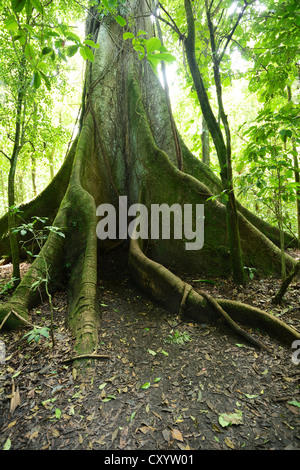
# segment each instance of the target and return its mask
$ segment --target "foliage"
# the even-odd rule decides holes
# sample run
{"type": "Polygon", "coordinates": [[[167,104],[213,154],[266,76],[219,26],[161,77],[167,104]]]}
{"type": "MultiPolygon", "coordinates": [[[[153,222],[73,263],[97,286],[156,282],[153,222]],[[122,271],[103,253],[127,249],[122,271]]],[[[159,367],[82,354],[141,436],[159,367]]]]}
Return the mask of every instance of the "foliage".
{"type": "Polygon", "coordinates": [[[186,332],[182,332],[182,333],[177,330],[171,330],[171,331],[166,340],[164,341],[167,343],[172,343],[176,344],[183,345],[187,342],[189,342],[191,341],[191,337],[186,332]]]}
{"type": "Polygon", "coordinates": [[[23,338],[27,338],[27,340],[29,343],[33,341],[37,343],[39,343],[41,338],[43,337],[47,339],[49,338],[49,328],[45,327],[34,327],[34,328],[24,335],[23,338]]]}
{"type": "Polygon", "coordinates": [[[10,293],[11,293],[14,288],[14,284],[15,280],[14,278],[11,278],[8,282],[0,286],[0,295],[6,295],[10,293]]]}
{"type": "MultiPolygon", "coordinates": [[[[46,259],[42,251],[42,247],[46,240],[50,232],[55,234],[61,237],[65,237],[65,235],[59,227],[53,226],[46,226],[45,224],[48,219],[43,217],[33,216],[32,218],[32,222],[28,223],[24,223],[15,228],[14,232],[19,234],[24,237],[26,237],[22,244],[22,247],[30,257],[42,257],[44,266],[44,274],[37,277],[39,278],[31,284],[31,289],[35,290],[43,284],[45,285],[45,290],[48,297],[50,307],[51,325],[50,332],[51,330],[52,345],[54,348],[54,335],[53,312],[52,298],[49,287],[50,280],[49,271],[49,267],[46,259]],[[25,245],[30,242],[38,247],[38,253],[34,255],[33,251],[27,249],[25,245]],[[44,225],[43,229],[35,226],[38,222],[44,225]],[[27,237],[29,233],[30,237],[27,237]]],[[[24,337],[28,337],[29,342],[34,340],[39,343],[40,335],[48,337],[46,333],[49,329],[45,327],[40,332],[40,327],[36,327],[24,337]]],[[[20,210],[16,209],[19,215],[22,213],[20,210]]]]}

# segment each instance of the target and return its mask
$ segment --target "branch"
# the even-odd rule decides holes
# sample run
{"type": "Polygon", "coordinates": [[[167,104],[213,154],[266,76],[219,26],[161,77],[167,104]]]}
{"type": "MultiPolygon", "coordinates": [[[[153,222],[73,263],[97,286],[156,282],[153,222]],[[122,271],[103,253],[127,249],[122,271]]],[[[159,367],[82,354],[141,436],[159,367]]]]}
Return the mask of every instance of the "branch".
{"type": "Polygon", "coordinates": [[[237,20],[230,33],[227,37],[227,40],[222,52],[219,57],[218,62],[220,63],[225,53],[229,43],[230,42],[235,31],[240,21],[243,16],[248,4],[245,4],[242,10],[238,16],[237,20]]]}
{"type": "Polygon", "coordinates": [[[11,161],[10,157],[3,151],[0,149],[0,152],[10,161],[11,161]]]}
{"type": "Polygon", "coordinates": [[[168,21],[164,19],[159,15],[156,15],[156,12],[155,15],[156,17],[167,24],[177,33],[180,39],[183,39],[184,37],[173,18],[171,16],[159,1],[158,5],[160,9],[161,8],[168,17],[170,19],[171,23],[168,21]]]}

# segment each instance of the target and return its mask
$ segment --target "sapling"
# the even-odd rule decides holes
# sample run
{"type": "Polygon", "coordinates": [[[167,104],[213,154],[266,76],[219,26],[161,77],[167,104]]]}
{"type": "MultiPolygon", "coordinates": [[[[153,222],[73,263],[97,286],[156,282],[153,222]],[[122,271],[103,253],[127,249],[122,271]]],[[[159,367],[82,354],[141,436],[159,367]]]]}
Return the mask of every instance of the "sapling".
{"type": "MultiPolygon", "coordinates": [[[[44,283],[45,291],[49,301],[50,311],[50,321],[51,327],[50,327],[52,346],[54,347],[55,343],[54,336],[53,313],[53,308],[52,297],[49,288],[49,284],[50,278],[47,260],[43,254],[42,247],[50,231],[53,232],[59,236],[65,237],[64,233],[62,232],[60,228],[53,226],[46,226],[42,229],[37,229],[35,226],[38,221],[44,225],[49,218],[45,218],[34,216],[32,222],[22,224],[13,230],[15,233],[19,232],[21,236],[27,236],[28,233],[32,236],[23,241],[22,247],[29,256],[34,257],[42,257],[44,266],[44,276],[40,276],[30,287],[35,291],[40,285],[44,283]],[[30,242],[36,243],[39,253],[34,255],[32,251],[28,250],[26,246],[30,242]]],[[[32,330],[28,335],[30,339],[39,338],[43,334],[39,328],[37,331],[32,330]]]]}

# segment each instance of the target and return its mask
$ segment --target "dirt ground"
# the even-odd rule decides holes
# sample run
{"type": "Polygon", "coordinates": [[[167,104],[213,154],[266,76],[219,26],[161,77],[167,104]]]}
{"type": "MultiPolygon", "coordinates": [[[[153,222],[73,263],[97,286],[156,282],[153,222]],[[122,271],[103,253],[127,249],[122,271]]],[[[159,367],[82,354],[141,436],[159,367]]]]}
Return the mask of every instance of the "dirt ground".
{"type": "MultiPolygon", "coordinates": [[[[177,322],[173,315],[154,304],[135,288],[128,277],[125,254],[120,250],[103,257],[101,264],[104,268],[99,286],[102,315],[98,354],[108,357],[83,363],[68,361],[74,356],[73,339],[66,327],[64,319],[67,311],[66,292],[58,292],[53,299],[55,310],[55,347],[51,348],[51,340],[44,339],[37,343],[29,343],[23,336],[26,331],[0,332],[0,343],[5,343],[6,359],[0,363],[0,449],[21,450],[65,450],[154,451],[245,450],[300,450],[299,366],[292,362],[293,349],[284,347],[264,334],[260,337],[273,348],[274,354],[259,351],[235,336],[226,326],[177,322]]],[[[232,298],[250,303],[273,313],[300,330],[299,282],[292,284],[281,307],[274,307],[270,299],[280,284],[278,280],[256,278],[243,288],[237,288],[230,279],[204,283],[189,278],[195,288],[205,289],[216,296],[232,298]]],[[[32,322],[37,325],[50,326],[49,304],[45,302],[32,311],[32,322]]],[[[0,267],[0,286],[9,280],[11,265],[0,267]]]]}

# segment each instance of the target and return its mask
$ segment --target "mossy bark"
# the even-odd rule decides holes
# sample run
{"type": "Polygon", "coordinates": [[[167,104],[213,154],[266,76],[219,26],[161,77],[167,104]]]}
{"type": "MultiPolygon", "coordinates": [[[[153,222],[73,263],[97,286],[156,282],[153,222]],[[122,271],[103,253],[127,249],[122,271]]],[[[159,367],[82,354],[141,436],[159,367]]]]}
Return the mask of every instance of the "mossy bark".
{"type": "MultiPolygon", "coordinates": [[[[147,63],[139,60],[130,43],[122,41],[123,30],[111,19],[102,24],[94,20],[95,13],[92,21],[87,21],[87,29],[101,46],[95,53],[95,61],[87,66],[83,104],[84,112],[80,121],[80,133],[61,169],[43,193],[23,208],[26,220],[32,215],[51,216],[54,225],[64,230],[65,239],[54,233],[50,234],[39,257],[34,261],[9,302],[0,306],[0,322],[13,310],[27,319],[32,306],[40,302],[40,295],[46,296],[41,283],[39,292],[30,287],[40,277],[45,276],[45,261],[49,272],[51,293],[63,283],[67,288],[69,296],[68,322],[75,336],[75,348],[79,354],[91,353],[97,349],[98,329],[101,323],[101,309],[97,294],[97,280],[105,266],[98,265],[97,252],[108,247],[111,241],[97,239],[96,228],[99,219],[96,215],[96,209],[100,204],[111,203],[118,210],[119,196],[128,196],[128,206],[141,202],[149,209],[152,204],[204,204],[205,216],[204,247],[197,251],[185,251],[185,239],[156,240],[130,241],[129,264],[132,277],[141,289],[175,312],[181,307],[186,285],[171,270],[190,272],[213,276],[227,276],[231,272],[225,207],[220,201],[211,199],[212,194],[217,194],[220,183],[208,167],[194,157],[180,140],[184,171],[179,170],[174,134],[164,91],[158,79],[147,63]]],[[[280,250],[243,215],[238,213],[245,263],[265,275],[280,273],[280,250]]],[[[276,321],[262,312],[245,305],[232,302],[218,302],[227,313],[242,321],[253,318],[284,338],[299,338],[299,333],[280,323],[280,328],[274,327],[276,321]]],[[[207,322],[219,317],[218,313],[206,299],[191,291],[185,300],[184,314],[207,322]]],[[[139,17],[135,28],[153,34],[153,24],[145,14],[148,10],[144,1],[132,2],[132,14],[139,17]]],[[[22,326],[22,321],[11,313],[4,324],[11,328],[22,326]]],[[[0,231],[3,235],[3,249],[7,228],[7,220],[5,216],[0,222],[0,231]]],[[[294,260],[287,255],[286,262],[289,268],[294,267],[294,260]]]]}

